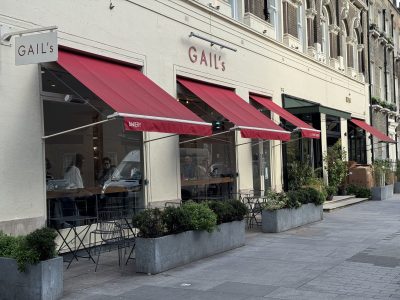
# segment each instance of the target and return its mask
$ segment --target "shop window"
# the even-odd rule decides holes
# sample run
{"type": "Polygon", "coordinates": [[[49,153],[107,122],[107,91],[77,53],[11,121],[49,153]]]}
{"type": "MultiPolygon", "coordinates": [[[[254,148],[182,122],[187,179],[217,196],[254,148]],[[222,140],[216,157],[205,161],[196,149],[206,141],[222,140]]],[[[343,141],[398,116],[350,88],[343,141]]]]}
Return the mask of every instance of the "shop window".
{"type": "Polygon", "coordinates": [[[207,199],[228,199],[232,197],[236,190],[235,186],[236,182],[236,169],[235,138],[234,131],[228,131],[234,125],[180,84],[178,85],[178,97],[179,101],[205,121],[213,124],[213,135],[209,137],[194,138],[193,136],[183,135],[179,136],[181,191],[182,201],[193,200],[197,201],[207,199]]]}
{"type": "MultiPolygon", "coordinates": [[[[291,134],[291,139],[289,142],[282,144],[283,162],[283,169],[284,189],[287,190],[293,187],[293,183],[296,179],[293,176],[293,172],[296,168],[303,167],[308,169],[321,170],[322,168],[322,162],[321,139],[315,139],[302,138],[301,133],[302,132],[296,131],[291,134]]],[[[320,129],[320,113],[313,113],[299,114],[289,108],[285,108],[290,112],[300,119],[316,129],[320,129]]],[[[283,122],[284,128],[287,130],[292,131],[296,128],[288,122],[283,122]]],[[[317,172],[316,175],[323,175],[317,172]]]]}
{"type": "Polygon", "coordinates": [[[327,142],[327,146],[330,147],[336,144],[336,143],[341,137],[340,118],[335,116],[327,115],[326,116],[326,128],[327,142]]]}
{"type": "MultiPolygon", "coordinates": [[[[268,190],[271,189],[271,173],[270,154],[270,150],[271,144],[269,140],[252,140],[252,165],[253,183],[253,187],[254,191],[268,190]]],[[[258,110],[267,117],[270,118],[272,113],[267,109],[257,102],[250,99],[250,104],[258,110]]]]}
{"type": "Polygon", "coordinates": [[[348,145],[349,149],[348,153],[349,157],[349,161],[354,161],[360,164],[365,164],[367,163],[366,154],[366,138],[365,131],[359,127],[358,126],[354,126],[352,123],[348,122],[348,145]]]}
{"type": "MultiPolygon", "coordinates": [[[[121,216],[131,218],[136,209],[144,208],[143,185],[142,132],[124,132],[122,120],[113,120],[108,122],[65,133],[45,139],[46,175],[48,224],[60,228],[71,226],[75,221],[71,217],[69,222],[63,221],[66,216],[88,216],[97,217],[99,212],[112,209],[120,212],[121,216]]],[[[101,121],[113,111],[107,104],[97,97],[70,74],[55,64],[42,69],[42,90],[44,125],[44,135],[47,136],[101,121]]],[[[78,218],[83,223],[74,225],[83,225],[87,223],[78,218]]]]}

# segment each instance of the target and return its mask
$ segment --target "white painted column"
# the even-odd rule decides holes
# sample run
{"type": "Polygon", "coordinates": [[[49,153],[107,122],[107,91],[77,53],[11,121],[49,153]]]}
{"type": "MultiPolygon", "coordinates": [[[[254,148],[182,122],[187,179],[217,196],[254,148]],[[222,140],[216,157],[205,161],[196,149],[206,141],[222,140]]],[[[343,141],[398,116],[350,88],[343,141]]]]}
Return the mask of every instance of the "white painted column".
{"type": "MultiPolygon", "coordinates": [[[[320,113],[321,123],[321,145],[322,157],[325,157],[327,152],[327,143],[326,124],[326,116],[324,113],[320,113]]],[[[328,173],[327,173],[325,161],[323,159],[322,163],[323,169],[323,178],[325,183],[328,184],[328,173]]]]}
{"type": "MultiPolygon", "coordinates": [[[[253,180],[252,157],[252,150],[251,139],[243,138],[241,136],[240,131],[236,131],[236,147],[235,151],[236,159],[236,165],[237,171],[239,175],[237,179],[237,187],[238,191],[242,190],[246,190],[253,189],[253,180]]],[[[249,90],[242,88],[236,88],[236,94],[247,102],[249,102],[249,90]]]]}
{"type": "Polygon", "coordinates": [[[348,120],[344,118],[340,118],[340,122],[341,138],[341,149],[346,152],[347,157],[344,158],[344,160],[349,160],[349,155],[348,136],[348,120]]]}

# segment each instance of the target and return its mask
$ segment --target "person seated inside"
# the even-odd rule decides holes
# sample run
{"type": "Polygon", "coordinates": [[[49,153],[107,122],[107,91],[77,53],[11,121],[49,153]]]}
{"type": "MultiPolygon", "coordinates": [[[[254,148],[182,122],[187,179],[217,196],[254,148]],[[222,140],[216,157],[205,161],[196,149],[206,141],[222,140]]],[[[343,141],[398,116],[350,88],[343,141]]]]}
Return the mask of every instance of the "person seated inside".
{"type": "Polygon", "coordinates": [[[196,168],[196,177],[199,178],[206,178],[210,177],[210,164],[208,159],[206,158],[204,158],[201,162],[201,164],[197,165],[196,168]]]}
{"type": "Polygon", "coordinates": [[[111,179],[114,172],[116,168],[115,166],[111,164],[111,159],[107,157],[104,157],[102,161],[103,163],[103,167],[101,171],[100,171],[98,175],[97,180],[100,186],[104,186],[105,182],[111,179]]]}
{"type": "Polygon", "coordinates": [[[194,179],[195,177],[195,165],[193,164],[192,157],[188,156],[185,156],[184,161],[184,162],[181,169],[182,173],[182,179],[185,180],[194,179]]]}
{"type": "Polygon", "coordinates": [[[67,180],[68,184],[68,189],[71,189],[84,188],[83,181],[81,176],[81,172],[84,160],[84,156],[78,153],[77,153],[74,160],[66,170],[64,174],[64,179],[67,180]]]}

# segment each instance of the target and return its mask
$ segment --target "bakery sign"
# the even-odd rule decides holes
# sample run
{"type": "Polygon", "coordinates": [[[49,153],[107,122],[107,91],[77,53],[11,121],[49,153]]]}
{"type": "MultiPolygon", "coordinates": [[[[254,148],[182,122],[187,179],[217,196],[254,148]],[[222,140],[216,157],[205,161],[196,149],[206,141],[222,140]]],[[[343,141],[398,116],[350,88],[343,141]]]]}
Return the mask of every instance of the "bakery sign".
{"type": "Polygon", "coordinates": [[[46,32],[48,33],[26,35],[20,36],[15,38],[15,64],[18,65],[34,64],[39,63],[57,61],[58,57],[57,31],[46,32]]]}
{"type": "Polygon", "coordinates": [[[224,72],[226,68],[225,62],[222,59],[221,55],[203,49],[199,49],[194,46],[190,46],[188,50],[188,55],[191,62],[191,63],[210,68],[224,72]]]}

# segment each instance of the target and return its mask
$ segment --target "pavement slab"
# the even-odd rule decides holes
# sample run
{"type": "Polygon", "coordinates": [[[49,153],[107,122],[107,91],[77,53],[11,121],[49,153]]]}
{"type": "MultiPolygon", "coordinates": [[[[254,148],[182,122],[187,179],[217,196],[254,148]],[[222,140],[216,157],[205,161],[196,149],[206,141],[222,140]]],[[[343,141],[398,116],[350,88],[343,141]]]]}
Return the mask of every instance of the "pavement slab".
{"type": "Polygon", "coordinates": [[[246,233],[246,245],[242,247],[152,276],[135,273],[133,261],[119,268],[116,251],[102,255],[98,271],[94,273],[94,264],[86,259],[75,262],[65,271],[64,282],[64,299],[171,299],[175,300],[186,299],[228,299],[232,300],[249,299],[259,300],[274,299],[339,299],[343,300],[400,299],[400,195],[395,195],[392,199],[384,201],[367,201],[325,214],[322,221],[277,234],[267,234],[260,232],[259,228],[253,228],[246,233]]]}

